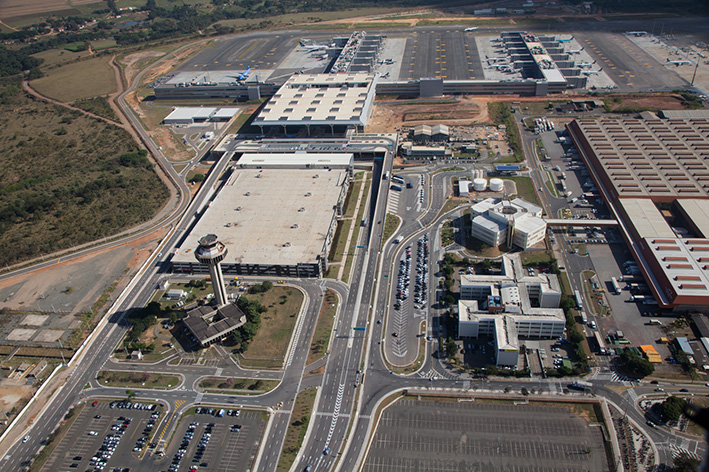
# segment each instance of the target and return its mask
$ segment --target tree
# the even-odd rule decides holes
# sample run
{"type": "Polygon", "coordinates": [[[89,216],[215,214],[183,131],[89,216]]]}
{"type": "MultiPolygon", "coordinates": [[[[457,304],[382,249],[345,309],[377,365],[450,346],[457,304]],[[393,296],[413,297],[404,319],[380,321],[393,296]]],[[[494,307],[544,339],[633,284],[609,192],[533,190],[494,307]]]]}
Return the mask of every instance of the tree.
{"type": "Polygon", "coordinates": [[[132,390],[126,390],[126,395],[129,400],[131,400],[135,398],[136,397],[136,393],[132,390]]]}
{"type": "Polygon", "coordinates": [[[446,343],[446,353],[448,358],[454,357],[458,352],[458,347],[454,339],[450,337],[449,337],[446,343]]]}
{"type": "Polygon", "coordinates": [[[620,357],[619,362],[620,368],[630,376],[636,378],[641,378],[650,375],[654,372],[654,365],[634,352],[626,349],[620,357]]]}
{"type": "Polygon", "coordinates": [[[684,452],[677,455],[679,456],[673,458],[673,464],[675,472],[696,472],[699,468],[700,464],[700,460],[684,452]]]}
{"type": "Polygon", "coordinates": [[[661,417],[665,422],[670,421],[677,421],[680,417],[683,412],[686,405],[686,401],[679,397],[674,396],[670,396],[663,402],[659,406],[659,412],[661,417]]]}

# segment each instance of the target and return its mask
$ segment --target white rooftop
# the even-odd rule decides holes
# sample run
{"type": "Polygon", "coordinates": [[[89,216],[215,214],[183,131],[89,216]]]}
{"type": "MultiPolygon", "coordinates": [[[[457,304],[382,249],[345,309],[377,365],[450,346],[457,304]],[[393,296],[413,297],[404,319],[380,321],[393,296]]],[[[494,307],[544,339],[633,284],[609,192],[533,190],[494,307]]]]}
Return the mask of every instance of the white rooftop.
{"type": "Polygon", "coordinates": [[[344,169],[353,166],[353,154],[347,153],[319,154],[317,153],[246,153],[241,156],[238,161],[238,166],[251,167],[298,167],[303,168],[307,166],[318,168],[328,167],[333,168],[344,169]]]}
{"type": "Polygon", "coordinates": [[[618,201],[623,210],[632,221],[633,225],[641,238],[672,238],[676,237],[674,232],[655,205],[651,200],[645,199],[621,198],[618,201]]]}
{"type": "Polygon", "coordinates": [[[163,120],[167,121],[172,120],[186,120],[198,118],[204,119],[208,119],[217,109],[213,107],[177,107],[163,120]]]}
{"type": "Polygon", "coordinates": [[[702,234],[697,236],[709,237],[709,200],[679,199],[677,201],[692,222],[699,230],[702,234]]]}
{"type": "Polygon", "coordinates": [[[236,115],[240,110],[239,108],[233,107],[229,107],[225,108],[221,108],[216,111],[212,116],[214,118],[230,118],[236,115]]]}

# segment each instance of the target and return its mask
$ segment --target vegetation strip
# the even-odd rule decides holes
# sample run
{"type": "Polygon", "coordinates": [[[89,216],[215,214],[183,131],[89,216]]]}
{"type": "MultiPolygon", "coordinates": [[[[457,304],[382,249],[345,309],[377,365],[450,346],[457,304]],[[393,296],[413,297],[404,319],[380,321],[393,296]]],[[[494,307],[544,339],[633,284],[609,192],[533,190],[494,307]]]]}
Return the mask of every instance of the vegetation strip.
{"type": "Polygon", "coordinates": [[[289,425],[287,430],[277,468],[277,472],[287,472],[291,467],[303,442],[311,416],[316,395],[317,389],[313,387],[302,391],[297,396],[293,408],[289,425]]]}

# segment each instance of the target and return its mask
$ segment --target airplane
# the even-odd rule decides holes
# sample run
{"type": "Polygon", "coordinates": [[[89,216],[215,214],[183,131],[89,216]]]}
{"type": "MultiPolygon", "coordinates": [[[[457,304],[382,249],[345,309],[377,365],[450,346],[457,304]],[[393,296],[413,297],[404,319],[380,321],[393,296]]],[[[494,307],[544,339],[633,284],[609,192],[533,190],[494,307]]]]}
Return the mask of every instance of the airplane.
{"type": "Polygon", "coordinates": [[[479,28],[476,26],[475,27],[471,27],[465,28],[465,30],[463,31],[468,32],[475,31],[479,28]]]}
{"type": "Polygon", "coordinates": [[[675,65],[676,66],[687,65],[692,64],[692,62],[688,60],[681,60],[671,61],[668,57],[667,62],[675,65]]]}
{"type": "Polygon", "coordinates": [[[594,62],[582,62],[577,64],[579,68],[580,67],[583,68],[587,67],[591,67],[592,65],[596,63],[596,61],[592,61],[594,62]]]}
{"type": "Polygon", "coordinates": [[[303,46],[303,49],[307,49],[309,51],[320,51],[328,47],[323,44],[308,44],[307,46],[303,46]]]}
{"type": "Polygon", "coordinates": [[[493,62],[493,63],[498,62],[502,62],[507,60],[507,58],[503,57],[490,57],[486,56],[486,61],[487,59],[488,63],[493,62]]]}
{"type": "Polygon", "coordinates": [[[246,71],[239,75],[238,80],[245,80],[248,78],[250,71],[250,66],[249,66],[246,71]]]}
{"type": "Polygon", "coordinates": [[[574,50],[566,50],[565,52],[569,54],[578,54],[585,49],[582,46],[580,49],[574,50]]]}
{"type": "Polygon", "coordinates": [[[637,37],[646,36],[648,33],[645,31],[629,31],[624,34],[628,35],[632,35],[637,37]]]}
{"type": "Polygon", "coordinates": [[[569,42],[575,38],[572,36],[569,38],[559,38],[555,40],[560,43],[566,42],[569,42]]]}
{"type": "Polygon", "coordinates": [[[581,71],[581,74],[588,76],[592,75],[596,75],[602,71],[603,70],[602,68],[596,71],[592,70],[585,70],[581,71]]]}

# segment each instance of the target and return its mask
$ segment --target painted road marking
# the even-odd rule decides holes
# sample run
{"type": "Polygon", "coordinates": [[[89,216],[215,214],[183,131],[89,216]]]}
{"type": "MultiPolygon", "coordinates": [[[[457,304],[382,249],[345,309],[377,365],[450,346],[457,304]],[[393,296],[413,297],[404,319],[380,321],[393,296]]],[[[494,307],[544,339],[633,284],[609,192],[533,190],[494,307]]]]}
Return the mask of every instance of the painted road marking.
{"type": "Polygon", "coordinates": [[[178,410],[180,406],[184,404],[186,402],[183,400],[176,400],[175,403],[175,408],[172,413],[162,430],[158,437],[158,441],[161,441],[169,426],[175,417],[178,410]]]}

